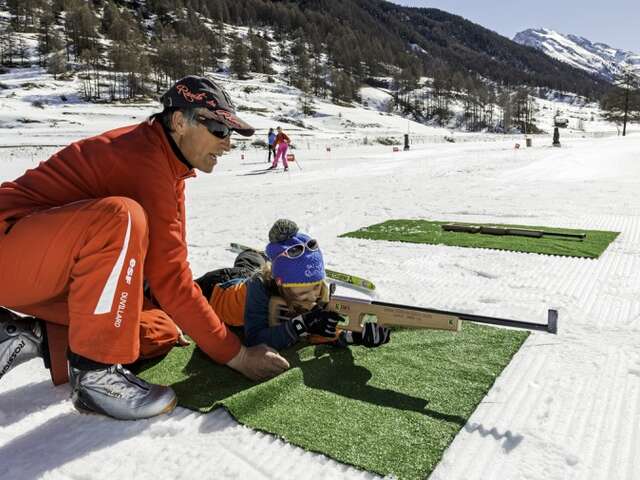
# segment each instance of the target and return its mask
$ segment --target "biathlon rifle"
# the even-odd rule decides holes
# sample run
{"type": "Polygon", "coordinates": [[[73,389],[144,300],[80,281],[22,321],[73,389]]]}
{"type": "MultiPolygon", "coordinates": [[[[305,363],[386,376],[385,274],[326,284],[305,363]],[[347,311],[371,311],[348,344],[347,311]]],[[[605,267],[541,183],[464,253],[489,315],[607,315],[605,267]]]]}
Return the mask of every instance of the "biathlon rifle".
{"type": "MultiPolygon", "coordinates": [[[[477,315],[412,306],[335,295],[330,298],[326,308],[336,312],[342,316],[344,321],[339,324],[338,328],[353,331],[361,331],[365,322],[376,322],[380,325],[390,327],[422,328],[455,331],[460,331],[462,321],[470,321],[478,323],[530,330],[543,331],[557,335],[558,313],[556,309],[549,309],[546,324],[477,315]]],[[[271,298],[269,306],[269,319],[270,325],[276,325],[293,317],[284,299],[276,296],[271,298]]]]}
{"type": "Polygon", "coordinates": [[[509,235],[536,238],[542,238],[547,236],[579,240],[581,241],[586,238],[586,233],[580,233],[575,234],[567,233],[551,232],[540,230],[493,226],[475,225],[470,225],[450,223],[444,224],[440,227],[445,231],[467,233],[478,233],[496,235],[509,235]]]}

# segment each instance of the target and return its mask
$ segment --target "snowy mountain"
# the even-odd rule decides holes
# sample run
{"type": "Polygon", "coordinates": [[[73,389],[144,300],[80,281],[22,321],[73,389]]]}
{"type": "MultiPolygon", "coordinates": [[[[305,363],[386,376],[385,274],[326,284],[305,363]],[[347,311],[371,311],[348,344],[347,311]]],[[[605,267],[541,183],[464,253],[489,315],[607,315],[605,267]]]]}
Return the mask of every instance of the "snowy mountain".
{"type": "Polygon", "coordinates": [[[530,46],[542,51],[551,57],[593,74],[599,75],[609,81],[625,67],[629,67],[640,74],[640,54],[615,48],[603,43],[594,43],[584,37],[568,34],[564,34],[545,28],[530,29],[517,33],[513,40],[523,45],[530,46]]]}

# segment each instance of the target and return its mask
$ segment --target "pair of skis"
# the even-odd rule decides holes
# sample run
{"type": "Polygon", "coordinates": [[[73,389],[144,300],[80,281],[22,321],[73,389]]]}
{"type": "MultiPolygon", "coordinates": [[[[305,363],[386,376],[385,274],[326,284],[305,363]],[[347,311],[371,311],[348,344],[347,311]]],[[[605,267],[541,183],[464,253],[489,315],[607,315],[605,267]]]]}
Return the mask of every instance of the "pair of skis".
{"type": "MultiPolygon", "coordinates": [[[[340,272],[333,270],[325,269],[326,275],[330,278],[349,287],[364,291],[370,293],[375,290],[375,285],[370,281],[364,278],[349,274],[340,272]]],[[[237,253],[248,250],[264,253],[259,250],[237,243],[232,242],[230,245],[231,250],[237,253]]]]}
{"type": "Polygon", "coordinates": [[[261,175],[271,173],[277,173],[278,171],[277,169],[267,168],[263,168],[265,169],[260,169],[254,170],[241,174],[241,176],[248,176],[261,175]]]}

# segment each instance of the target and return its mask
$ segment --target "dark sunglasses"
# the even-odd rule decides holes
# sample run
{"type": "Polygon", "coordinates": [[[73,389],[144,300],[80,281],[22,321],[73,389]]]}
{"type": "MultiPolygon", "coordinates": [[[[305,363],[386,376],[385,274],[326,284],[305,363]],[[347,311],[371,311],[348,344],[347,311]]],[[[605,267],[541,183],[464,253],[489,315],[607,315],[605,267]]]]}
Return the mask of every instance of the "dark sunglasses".
{"type": "Polygon", "coordinates": [[[304,254],[305,248],[311,251],[316,251],[320,248],[316,239],[310,239],[304,243],[293,245],[289,247],[279,254],[276,258],[283,256],[293,259],[298,258],[304,254]]]}
{"type": "Polygon", "coordinates": [[[199,116],[195,119],[204,126],[205,126],[210,133],[220,139],[225,139],[231,135],[232,131],[229,127],[215,120],[201,116],[199,116]]]}

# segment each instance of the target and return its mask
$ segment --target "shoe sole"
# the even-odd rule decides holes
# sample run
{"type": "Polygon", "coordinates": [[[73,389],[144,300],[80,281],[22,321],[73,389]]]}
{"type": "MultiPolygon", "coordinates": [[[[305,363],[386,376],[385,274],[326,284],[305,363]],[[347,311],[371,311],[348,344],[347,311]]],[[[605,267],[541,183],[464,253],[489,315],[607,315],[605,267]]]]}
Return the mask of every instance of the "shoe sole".
{"type": "MultiPolygon", "coordinates": [[[[110,418],[115,418],[103,413],[97,412],[91,409],[84,404],[81,399],[78,399],[74,406],[79,413],[86,415],[95,415],[106,416],[110,418]]],[[[146,417],[140,418],[140,420],[148,418],[152,418],[156,416],[170,413],[176,408],[177,404],[177,396],[164,409],[157,414],[151,417],[146,417]]],[[[130,420],[135,420],[134,418],[130,420]]]]}
{"type": "Polygon", "coordinates": [[[170,413],[176,408],[177,404],[177,397],[174,397],[173,401],[168,405],[165,408],[160,414],[166,414],[170,413]]]}
{"type": "Polygon", "coordinates": [[[80,413],[86,415],[105,415],[88,408],[79,398],[76,402],[72,402],[76,410],[80,413]]]}

